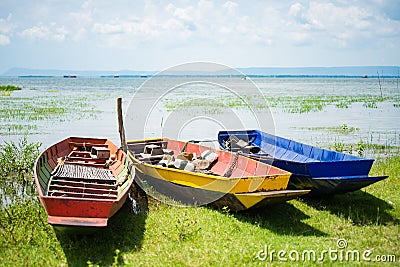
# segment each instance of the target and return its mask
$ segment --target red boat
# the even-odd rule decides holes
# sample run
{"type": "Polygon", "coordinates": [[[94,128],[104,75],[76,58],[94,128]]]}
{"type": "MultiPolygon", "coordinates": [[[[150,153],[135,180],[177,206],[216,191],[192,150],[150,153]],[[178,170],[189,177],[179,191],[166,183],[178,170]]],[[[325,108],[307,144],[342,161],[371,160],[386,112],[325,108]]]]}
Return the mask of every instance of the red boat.
{"type": "Polygon", "coordinates": [[[107,226],[108,219],[114,215],[123,205],[131,188],[134,177],[134,169],[125,153],[109,140],[105,139],[74,137],[70,137],[51,146],[41,153],[35,163],[34,172],[35,181],[41,203],[45,209],[48,216],[48,223],[54,226],[64,226],[103,227],[107,226]]]}

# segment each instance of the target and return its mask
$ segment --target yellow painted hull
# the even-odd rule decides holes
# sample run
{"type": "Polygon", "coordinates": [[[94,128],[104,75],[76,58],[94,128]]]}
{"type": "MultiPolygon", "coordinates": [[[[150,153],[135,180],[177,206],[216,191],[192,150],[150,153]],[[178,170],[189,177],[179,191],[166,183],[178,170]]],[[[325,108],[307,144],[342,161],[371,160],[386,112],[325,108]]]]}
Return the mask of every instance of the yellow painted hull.
{"type": "Polygon", "coordinates": [[[234,193],[225,193],[196,188],[179,184],[150,176],[144,174],[139,171],[136,171],[136,182],[147,192],[157,199],[172,205],[195,206],[211,205],[216,208],[227,208],[232,211],[239,211],[251,209],[259,209],[296,198],[297,197],[309,193],[309,190],[282,190],[262,192],[234,193]]]}
{"type": "Polygon", "coordinates": [[[291,173],[264,163],[240,155],[203,146],[194,143],[178,141],[165,138],[128,141],[128,155],[135,164],[138,181],[146,192],[154,191],[185,205],[193,205],[197,206],[211,204],[218,207],[228,207],[235,211],[261,207],[272,204],[289,200],[309,192],[309,190],[286,190],[291,173]],[[208,169],[210,174],[188,171],[159,165],[161,159],[167,154],[176,157],[180,156],[183,151],[197,156],[209,151],[219,156],[208,169]]]}
{"type": "Polygon", "coordinates": [[[229,178],[218,176],[190,172],[182,170],[168,168],[160,166],[156,166],[145,163],[140,164],[135,158],[130,155],[131,159],[137,163],[136,169],[145,175],[153,177],[157,179],[164,180],[179,185],[192,187],[194,188],[223,193],[243,193],[265,191],[269,191],[282,190],[286,189],[291,173],[284,174],[246,177],[237,177],[229,178]]]}

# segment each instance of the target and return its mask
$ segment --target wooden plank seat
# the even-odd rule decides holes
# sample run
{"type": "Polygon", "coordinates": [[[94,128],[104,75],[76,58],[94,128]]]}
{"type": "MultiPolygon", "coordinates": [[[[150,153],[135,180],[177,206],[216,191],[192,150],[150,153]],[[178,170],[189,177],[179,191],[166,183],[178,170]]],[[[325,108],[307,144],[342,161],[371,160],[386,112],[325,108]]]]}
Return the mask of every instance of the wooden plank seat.
{"type": "Polygon", "coordinates": [[[104,189],[98,189],[92,188],[80,187],[64,185],[56,185],[52,184],[51,186],[50,184],[49,192],[53,191],[56,192],[67,192],[76,193],[89,194],[100,195],[115,196],[116,198],[117,192],[116,190],[104,189]]]}
{"type": "Polygon", "coordinates": [[[77,157],[74,156],[66,158],[65,162],[69,163],[70,162],[78,162],[78,161],[90,163],[100,163],[105,164],[107,160],[105,159],[88,158],[84,157],[77,157]]]}
{"type": "Polygon", "coordinates": [[[54,177],[75,178],[84,180],[87,179],[109,180],[114,181],[116,180],[111,171],[108,169],[95,168],[86,166],[82,166],[77,164],[65,163],[57,166],[51,174],[54,177]]]}
{"type": "Polygon", "coordinates": [[[71,197],[75,198],[106,199],[113,199],[117,198],[118,192],[116,189],[116,180],[110,170],[84,166],[80,165],[66,163],[68,164],[58,165],[51,174],[50,184],[48,184],[47,196],[71,197]]]}
{"type": "Polygon", "coordinates": [[[116,199],[117,197],[118,196],[110,195],[106,195],[82,193],[71,192],[57,191],[49,191],[49,192],[48,196],[57,197],[66,197],[77,198],[96,199],[116,199]]]}
{"type": "Polygon", "coordinates": [[[72,142],[72,141],[68,143],[70,146],[75,147],[85,147],[90,148],[94,146],[101,147],[108,147],[108,145],[106,144],[100,144],[102,143],[97,144],[88,142],[72,142]]]}
{"type": "Polygon", "coordinates": [[[87,161],[66,161],[66,163],[73,165],[77,165],[91,167],[99,167],[103,168],[105,167],[105,163],[99,163],[87,161]]]}
{"type": "Polygon", "coordinates": [[[128,144],[128,148],[132,153],[137,154],[145,152],[144,150],[146,146],[151,145],[155,145],[159,146],[164,149],[167,147],[167,141],[145,141],[147,142],[143,142],[128,144]]]}
{"type": "Polygon", "coordinates": [[[76,157],[87,158],[91,158],[91,153],[88,151],[79,151],[75,150],[77,151],[73,151],[67,156],[70,157],[76,157]]]}
{"type": "Polygon", "coordinates": [[[103,158],[93,158],[91,152],[87,151],[85,151],[73,150],[64,160],[65,162],[70,163],[76,163],[89,166],[96,167],[104,167],[107,161],[107,159],[103,158]]]}
{"type": "Polygon", "coordinates": [[[78,187],[90,188],[99,189],[115,189],[116,185],[113,183],[105,182],[107,181],[102,181],[102,183],[99,183],[99,181],[95,180],[80,181],[76,180],[68,180],[60,178],[54,177],[53,177],[52,181],[52,185],[62,185],[78,187]]]}

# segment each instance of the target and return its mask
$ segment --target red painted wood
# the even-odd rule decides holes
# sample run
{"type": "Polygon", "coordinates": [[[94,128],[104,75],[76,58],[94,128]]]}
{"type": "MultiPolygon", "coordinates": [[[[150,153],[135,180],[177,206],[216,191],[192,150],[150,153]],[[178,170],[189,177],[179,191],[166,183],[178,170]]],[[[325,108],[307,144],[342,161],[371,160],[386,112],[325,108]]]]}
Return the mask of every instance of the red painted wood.
{"type": "MultiPolygon", "coordinates": [[[[49,195],[40,189],[39,176],[43,178],[44,173],[39,170],[46,159],[52,169],[57,166],[59,158],[64,158],[71,153],[76,144],[80,147],[84,142],[86,147],[92,145],[108,147],[111,153],[117,155],[117,162],[112,171],[116,177],[124,168],[124,164],[126,156],[117,146],[110,141],[105,139],[87,138],[71,137],[61,141],[45,150],[35,163],[35,182],[38,189],[40,201],[44,207],[49,217],[49,223],[63,225],[86,226],[105,226],[107,223],[107,219],[114,215],[121,207],[127,198],[127,194],[130,189],[133,179],[130,179],[129,185],[117,196],[116,186],[110,185],[108,180],[101,185],[101,181],[91,184],[83,182],[78,182],[73,179],[63,182],[63,180],[55,180],[54,184],[50,184],[49,191],[49,195]]],[[[69,160],[72,163],[96,166],[100,168],[105,168],[104,160],[100,165],[100,161],[89,158],[87,152],[75,152],[69,160]]]]}

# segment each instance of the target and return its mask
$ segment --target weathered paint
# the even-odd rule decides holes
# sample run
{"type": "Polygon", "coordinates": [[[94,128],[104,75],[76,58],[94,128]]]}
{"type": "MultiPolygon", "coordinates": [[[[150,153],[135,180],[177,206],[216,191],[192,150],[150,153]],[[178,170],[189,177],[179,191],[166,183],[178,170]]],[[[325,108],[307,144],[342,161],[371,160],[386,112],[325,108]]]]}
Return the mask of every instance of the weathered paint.
{"type": "Polygon", "coordinates": [[[224,203],[235,210],[247,209],[261,202],[267,203],[266,198],[279,197],[280,201],[284,201],[309,192],[309,190],[294,190],[291,195],[287,190],[285,194],[265,194],[243,195],[236,197],[236,193],[266,192],[286,190],[291,173],[261,162],[256,161],[240,155],[237,156],[237,162],[230,177],[223,177],[223,175],[233,162],[235,155],[232,153],[198,145],[198,144],[187,143],[166,138],[155,139],[128,141],[128,154],[135,163],[136,170],[142,181],[149,181],[157,189],[165,190],[165,193],[172,198],[176,197],[181,201],[180,197],[191,201],[191,193],[200,195],[204,199],[213,199],[205,195],[215,196],[219,197],[215,204],[224,203]],[[139,161],[134,155],[143,148],[142,143],[153,143],[155,142],[164,143],[166,149],[172,150],[176,156],[185,148],[185,152],[195,153],[199,155],[206,150],[211,150],[218,154],[218,160],[211,169],[216,175],[204,174],[149,164],[139,161]],[[139,151],[132,151],[136,149],[139,151]]]}
{"type": "Polygon", "coordinates": [[[288,186],[289,189],[311,189],[310,195],[321,195],[343,193],[354,191],[384,179],[389,176],[381,176],[373,177],[367,176],[370,170],[374,160],[370,159],[362,158],[347,154],[320,148],[298,142],[269,134],[258,130],[246,130],[242,131],[220,131],[218,134],[218,139],[221,149],[227,149],[226,142],[232,135],[239,139],[246,140],[250,145],[260,147],[260,152],[252,154],[243,152],[242,154],[248,157],[277,167],[288,171],[292,173],[288,186]]]}
{"type": "MultiPolygon", "coordinates": [[[[40,200],[48,215],[48,222],[53,225],[102,227],[107,225],[108,218],[112,217],[122,206],[126,199],[134,178],[134,167],[131,171],[132,173],[128,174],[128,169],[131,161],[117,146],[107,139],[71,137],[57,143],[43,151],[36,161],[34,169],[34,176],[40,200]],[[84,182],[69,181],[61,182],[60,186],[55,185],[54,188],[58,189],[64,186],[66,189],[75,186],[77,192],[82,193],[65,193],[58,196],[58,191],[55,191],[54,195],[48,195],[48,191],[51,178],[50,174],[56,166],[58,158],[64,157],[70,154],[74,147],[79,146],[88,146],[91,145],[101,146],[109,148],[111,154],[115,154],[117,162],[109,167],[116,179],[121,172],[129,178],[116,190],[106,189],[110,186],[104,186],[89,184],[85,186],[84,182]],[[79,183],[83,183],[82,188],[79,187],[79,183]]],[[[91,165],[91,159],[85,159],[83,163],[91,165]]],[[[99,162],[94,159],[93,162],[99,162]]]]}

